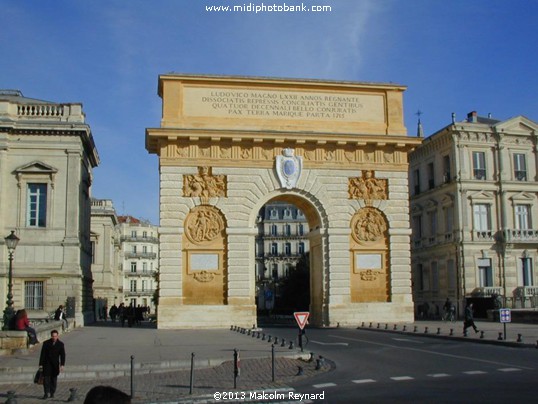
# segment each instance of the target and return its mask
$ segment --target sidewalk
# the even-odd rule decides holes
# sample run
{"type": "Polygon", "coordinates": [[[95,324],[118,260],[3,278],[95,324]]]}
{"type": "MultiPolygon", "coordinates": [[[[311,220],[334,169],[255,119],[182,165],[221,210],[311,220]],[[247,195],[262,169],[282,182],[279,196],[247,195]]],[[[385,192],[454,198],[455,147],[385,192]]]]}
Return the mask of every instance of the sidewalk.
{"type": "MultiPolygon", "coordinates": [[[[331,364],[325,364],[322,369],[316,370],[315,363],[303,360],[309,356],[287,346],[275,345],[275,381],[272,380],[271,343],[258,337],[229,330],[158,330],[148,323],[132,328],[123,328],[117,323],[100,323],[76,329],[59,337],[65,343],[67,356],[65,371],[59,378],[56,397],[46,402],[65,402],[71,395],[70,389],[76,388],[77,399],[72,402],[82,402],[88,390],[92,387],[100,384],[111,385],[129,394],[131,390],[131,356],[134,356],[135,376],[135,403],[178,402],[180,396],[189,401],[191,354],[195,353],[194,395],[211,394],[217,391],[233,391],[234,383],[233,359],[234,349],[238,349],[241,365],[241,373],[237,381],[237,390],[267,389],[272,390],[285,388],[290,381],[312,376],[330,370],[331,364]],[[299,365],[303,368],[302,374],[298,375],[299,365]]],[[[25,354],[0,357],[0,402],[4,402],[8,391],[15,391],[17,403],[36,403],[43,394],[43,387],[32,383],[34,374],[37,369],[41,347],[38,345],[25,354]]],[[[207,397],[195,402],[205,402],[213,397],[207,397]]]]}
{"type": "Polygon", "coordinates": [[[372,323],[361,323],[358,328],[363,330],[384,331],[452,339],[480,343],[496,344],[515,347],[538,348],[538,324],[514,323],[506,323],[506,340],[504,333],[504,325],[498,322],[482,321],[479,320],[474,322],[480,332],[476,333],[472,328],[467,328],[467,336],[463,336],[463,321],[459,320],[453,322],[437,321],[419,321],[404,324],[372,323]]]}

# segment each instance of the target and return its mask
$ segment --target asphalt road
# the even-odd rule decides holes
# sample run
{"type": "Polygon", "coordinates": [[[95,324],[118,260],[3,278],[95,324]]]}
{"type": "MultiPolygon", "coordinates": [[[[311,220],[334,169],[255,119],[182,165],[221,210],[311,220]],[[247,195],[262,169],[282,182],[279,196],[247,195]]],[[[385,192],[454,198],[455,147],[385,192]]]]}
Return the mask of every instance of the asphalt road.
{"type": "MultiPolygon", "coordinates": [[[[320,355],[333,361],[336,365],[335,370],[306,380],[289,384],[299,393],[324,393],[326,402],[335,403],[359,402],[364,403],[463,403],[471,402],[486,403],[536,402],[538,394],[536,371],[538,367],[538,349],[510,347],[423,337],[419,335],[403,335],[385,332],[337,328],[339,329],[307,329],[309,342],[304,351],[314,352],[316,360],[320,355]]],[[[296,336],[297,328],[275,328],[268,331],[275,335],[289,339],[296,336]]]]}

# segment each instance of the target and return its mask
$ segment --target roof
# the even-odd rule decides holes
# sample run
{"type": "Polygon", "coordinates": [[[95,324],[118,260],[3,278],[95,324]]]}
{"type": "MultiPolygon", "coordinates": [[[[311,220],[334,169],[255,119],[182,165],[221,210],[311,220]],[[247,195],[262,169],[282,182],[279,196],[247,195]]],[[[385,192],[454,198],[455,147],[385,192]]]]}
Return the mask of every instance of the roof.
{"type": "Polygon", "coordinates": [[[48,101],[30,98],[24,96],[20,90],[4,89],[0,89],[0,101],[16,102],[20,104],[55,104],[55,103],[48,101]]]}
{"type": "Polygon", "coordinates": [[[134,217],[129,215],[124,215],[126,216],[118,216],[118,219],[119,223],[127,223],[138,224],[142,222],[138,219],[134,217]]]}

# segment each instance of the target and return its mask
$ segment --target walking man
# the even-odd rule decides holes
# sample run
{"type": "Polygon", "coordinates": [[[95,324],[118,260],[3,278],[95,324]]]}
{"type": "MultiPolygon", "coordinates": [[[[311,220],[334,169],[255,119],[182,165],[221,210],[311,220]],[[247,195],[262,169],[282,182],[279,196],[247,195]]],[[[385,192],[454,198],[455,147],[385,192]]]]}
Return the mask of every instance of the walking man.
{"type": "Polygon", "coordinates": [[[39,366],[43,371],[44,379],[44,395],[42,399],[53,398],[57,387],[57,378],[60,372],[62,372],[64,368],[66,356],[65,352],[64,343],[60,341],[58,337],[59,335],[57,330],[53,330],[51,333],[51,338],[44,342],[42,348],[40,357],[39,366]]]}
{"type": "Polygon", "coordinates": [[[473,311],[473,303],[469,303],[466,308],[465,310],[464,325],[463,333],[466,334],[466,332],[467,328],[472,327],[476,333],[480,332],[479,331],[474,322],[473,311]]]}

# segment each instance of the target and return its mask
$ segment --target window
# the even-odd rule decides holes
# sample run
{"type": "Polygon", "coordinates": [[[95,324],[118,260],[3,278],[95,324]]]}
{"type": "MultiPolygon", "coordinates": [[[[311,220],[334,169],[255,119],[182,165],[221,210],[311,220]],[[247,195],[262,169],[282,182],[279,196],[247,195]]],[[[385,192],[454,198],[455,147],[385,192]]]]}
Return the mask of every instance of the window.
{"type": "Polygon", "coordinates": [[[278,279],[278,264],[273,264],[272,271],[272,276],[274,279],[278,279]]]}
{"type": "Polygon", "coordinates": [[[143,268],[142,269],[144,273],[147,273],[147,262],[143,262],[142,264],[143,268]]]}
{"type": "Polygon", "coordinates": [[[304,235],[304,226],[301,224],[299,224],[298,227],[298,233],[300,236],[304,235]]]}
{"type": "Polygon", "coordinates": [[[130,283],[130,291],[132,292],[136,292],[137,290],[137,281],[135,280],[131,280],[130,283]]]}
{"type": "Polygon", "coordinates": [[[271,228],[271,234],[272,236],[276,236],[277,234],[277,227],[276,225],[272,225],[271,228]]]}
{"type": "Polygon", "coordinates": [[[138,246],[134,245],[132,247],[132,253],[137,253],[137,247],[138,246]]]}
{"type": "Polygon", "coordinates": [[[143,238],[147,238],[147,231],[143,231],[143,238]]]}
{"type": "Polygon", "coordinates": [[[284,227],[285,232],[285,236],[290,236],[291,234],[291,226],[288,224],[287,223],[284,227]]]}
{"type": "Polygon", "coordinates": [[[289,277],[291,270],[291,264],[286,264],[285,267],[285,277],[289,277]]]}
{"type": "Polygon", "coordinates": [[[415,196],[416,195],[420,193],[420,173],[418,169],[416,169],[413,174],[414,192],[415,196]]]}
{"type": "Polygon", "coordinates": [[[533,274],[532,263],[531,258],[521,258],[520,261],[521,278],[523,285],[521,286],[533,286],[533,274]]]}
{"type": "Polygon", "coordinates": [[[303,254],[305,253],[305,246],[303,242],[300,242],[298,245],[298,253],[302,255],[303,254]]]}
{"type": "Polygon", "coordinates": [[[526,230],[531,229],[530,206],[528,205],[515,205],[516,228],[519,230],[526,230]]]}
{"type": "Polygon", "coordinates": [[[271,208],[270,215],[270,219],[278,219],[278,214],[277,210],[273,208],[272,210],[271,208]]]}
{"type": "Polygon", "coordinates": [[[485,152],[473,152],[472,156],[473,160],[473,175],[475,179],[481,180],[485,180],[486,178],[485,152]]]}
{"type": "Polygon", "coordinates": [[[44,281],[28,281],[24,283],[25,289],[25,308],[31,310],[42,310],[44,306],[43,294],[44,285],[44,281]]]}
{"type": "Polygon", "coordinates": [[[135,262],[131,262],[130,266],[131,268],[131,273],[136,273],[137,269],[137,263],[135,262]]]}
{"type": "Polygon", "coordinates": [[[490,215],[490,206],[487,204],[476,204],[473,206],[474,214],[474,227],[476,231],[480,231],[482,232],[491,230],[490,215]]]}
{"type": "Polygon", "coordinates": [[[39,183],[29,183],[28,186],[27,215],[27,227],[46,227],[47,198],[47,184],[39,183]]]}
{"type": "Polygon", "coordinates": [[[491,259],[487,258],[478,259],[478,264],[479,286],[482,287],[493,287],[493,277],[491,265],[491,259]]]}
{"type": "Polygon", "coordinates": [[[291,256],[291,243],[285,243],[285,254],[289,256],[290,254],[291,256]]]}
{"type": "Polygon", "coordinates": [[[272,243],[271,246],[271,254],[273,255],[277,255],[278,253],[278,244],[276,243],[272,243]]]}
{"type": "Polygon", "coordinates": [[[439,289],[439,279],[438,266],[436,261],[432,261],[434,262],[431,262],[432,285],[432,290],[434,291],[438,291],[439,289]]]}
{"type": "Polygon", "coordinates": [[[433,239],[436,237],[437,233],[437,212],[435,211],[431,211],[433,212],[429,212],[430,230],[430,238],[433,239]]]}
{"type": "Polygon", "coordinates": [[[131,232],[131,236],[132,238],[136,238],[137,236],[137,232],[136,230],[132,230],[131,232]]]}
{"type": "Polygon", "coordinates": [[[291,209],[287,208],[284,211],[284,219],[291,219],[292,217],[291,209]]]}
{"type": "Polygon", "coordinates": [[[514,176],[516,180],[521,181],[526,181],[527,179],[527,175],[526,164],[525,155],[523,154],[514,154],[513,158],[514,162],[514,176]]]}
{"type": "Polygon", "coordinates": [[[428,291],[430,288],[429,270],[424,266],[422,264],[418,264],[418,271],[420,278],[420,289],[423,291],[428,291]]]}
{"type": "Polygon", "coordinates": [[[143,253],[148,253],[148,249],[147,246],[143,245],[145,246],[142,247],[143,253]]]}
{"type": "Polygon", "coordinates": [[[427,167],[428,181],[428,189],[433,189],[435,185],[434,176],[434,165],[432,161],[431,163],[429,163],[427,167]]]}
{"type": "Polygon", "coordinates": [[[448,289],[454,291],[452,290],[456,290],[456,278],[457,280],[456,273],[455,262],[452,258],[447,261],[447,269],[448,285],[448,289]]]}
{"type": "Polygon", "coordinates": [[[443,177],[443,182],[446,183],[450,182],[451,180],[450,158],[449,156],[450,155],[445,155],[447,156],[443,156],[443,172],[444,170],[443,177]]]}
{"type": "Polygon", "coordinates": [[[454,208],[451,206],[447,206],[445,209],[445,233],[452,233],[453,231],[454,212],[454,208]]]}
{"type": "Polygon", "coordinates": [[[412,228],[414,239],[418,240],[422,238],[422,216],[418,215],[417,216],[413,216],[413,230],[412,228]]]}
{"type": "Polygon", "coordinates": [[[142,292],[146,291],[146,285],[147,281],[143,280],[142,279],[142,283],[141,290],[142,292]]]}

